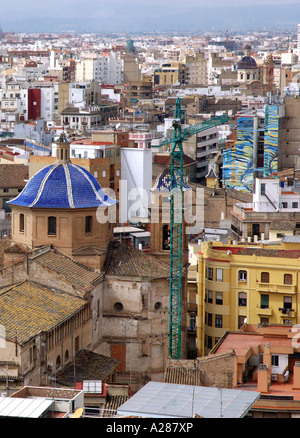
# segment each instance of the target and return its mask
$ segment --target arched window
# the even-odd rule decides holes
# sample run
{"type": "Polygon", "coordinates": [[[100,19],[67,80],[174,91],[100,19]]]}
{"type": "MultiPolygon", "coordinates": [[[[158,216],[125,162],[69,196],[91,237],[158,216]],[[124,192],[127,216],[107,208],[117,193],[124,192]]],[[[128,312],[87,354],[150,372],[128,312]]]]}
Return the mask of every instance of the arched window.
{"type": "Polygon", "coordinates": [[[238,277],[239,275],[238,280],[241,281],[246,281],[247,279],[247,271],[243,270],[239,270],[238,277]]]}
{"type": "Polygon", "coordinates": [[[67,349],[65,352],[65,359],[64,357],[65,361],[67,361],[69,360],[69,352],[67,349]]]}
{"type": "Polygon", "coordinates": [[[56,368],[59,368],[61,364],[61,360],[60,355],[58,355],[56,361],[56,368]]]}
{"type": "Polygon", "coordinates": [[[56,235],[56,217],[50,216],[48,218],[48,235],[56,235]]]}
{"type": "Polygon", "coordinates": [[[284,284],[287,284],[292,285],[292,274],[284,274],[284,284]]]}
{"type": "Polygon", "coordinates": [[[267,272],[262,272],[261,275],[261,283],[269,283],[269,273],[267,272]]]}
{"type": "Polygon", "coordinates": [[[86,216],[85,221],[85,233],[92,233],[92,223],[93,217],[91,216],[86,216]]]}
{"type": "Polygon", "coordinates": [[[24,232],[24,215],[22,212],[19,217],[19,230],[20,232],[24,232]]]}

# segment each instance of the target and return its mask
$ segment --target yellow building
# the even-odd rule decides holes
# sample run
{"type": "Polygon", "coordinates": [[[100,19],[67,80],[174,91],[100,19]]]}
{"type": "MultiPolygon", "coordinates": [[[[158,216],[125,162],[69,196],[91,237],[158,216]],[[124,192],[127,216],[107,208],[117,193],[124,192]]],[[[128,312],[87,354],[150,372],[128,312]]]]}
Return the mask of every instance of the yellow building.
{"type": "Polygon", "coordinates": [[[177,62],[173,62],[171,63],[163,64],[161,68],[155,70],[154,75],[154,86],[165,85],[169,86],[179,82],[181,85],[184,81],[185,73],[185,65],[181,63],[177,62]]]}
{"type": "Polygon", "coordinates": [[[246,322],[250,324],[276,324],[293,325],[299,323],[299,302],[300,260],[300,243],[294,243],[295,239],[290,239],[290,243],[279,242],[278,245],[250,245],[244,244],[235,245],[230,243],[226,245],[219,242],[203,242],[198,257],[197,335],[197,356],[206,355],[226,331],[237,330],[246,322]]]}

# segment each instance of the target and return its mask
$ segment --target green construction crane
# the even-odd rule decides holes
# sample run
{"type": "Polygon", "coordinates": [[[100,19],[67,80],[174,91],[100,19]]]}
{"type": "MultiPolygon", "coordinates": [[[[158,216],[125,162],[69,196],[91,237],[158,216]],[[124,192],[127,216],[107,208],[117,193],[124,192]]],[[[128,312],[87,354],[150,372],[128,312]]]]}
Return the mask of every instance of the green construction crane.
{"type": "Polygon", "coordinates": [[[170,152],[171,164],[171,175],[170,216],[170,280],[169,284],[170,292],[169,300],[170,304],[169,319],[169,356],[177,359],[181,357],[181,333],[182,317],[181,313],[182,301],[182,275],[183,269],[182,265],[183,235],[183,195],[182,191],[183,185],[183,153],[182,142],[187,140],[193,135],[217,125],[225,123],[230,119],[226,116],[215,117],[182,130],[181,123],[181,111],[180,98],[176,98],[175,119],[173,123],[173,138],[170,140],[163,140],[158,147],[172,143],[170,152]]]}

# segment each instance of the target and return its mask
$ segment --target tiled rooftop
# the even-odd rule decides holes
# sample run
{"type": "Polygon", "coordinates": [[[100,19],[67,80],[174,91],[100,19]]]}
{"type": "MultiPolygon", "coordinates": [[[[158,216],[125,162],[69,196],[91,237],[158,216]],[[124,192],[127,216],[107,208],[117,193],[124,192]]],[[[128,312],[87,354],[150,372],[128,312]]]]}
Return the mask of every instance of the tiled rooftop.
{"type": "Polygon", "coordinates": [[[44,331],[48,331],[56,325],[63,322],[76,312],[82,308],[85,303],[82,299],[60,291],[48,288],[40,284],[29,281],[25,281],[16,285],[0,290],[0,324],[5,327],[6,334],[6,338],[14,341],[17,337],[17,341],[21,344],[25,344],[28,340],[44,331]]]}
{"type": "Polygon", "coordinates": [[[0,164],[0,186],[3,190],[3,188],[23,188],[26,184],[24,180],[29,179],[29,168],[27,165],[19,164],[0,164]]]}
{"type": "Polygon", "coordinates": [[[93,288],[94,285],[101,281],[103,274],[96,271],[78,262],[57,250],[53,248],[43,252],[34,257],[34,261],[48,270],[56,273],[63,277],[66,282],[74,286],[74,288],[84,291],[88,291],[93,288]]]}
{"type": "Polygon", "coordinates": [[[138,277],[161,278],[169,278],[169,265],[159,260],[155,257],[137,249],[129,244],[114,241],[109,244],[107,255],[103,268],[104,275],[112,275],[121,276],[138,277]]]}
{"type": "Polygon", "coordinates": [[[87,350],[81,350],[75,355],[75,360],[70,362],[56,373],[56,383],[62,386],[71,387],[75,388],[76,382],[81,382],[84,380],[102,380],[102,383],[106,381],[116,369],[120,363],[119,360],[87,350]]]}

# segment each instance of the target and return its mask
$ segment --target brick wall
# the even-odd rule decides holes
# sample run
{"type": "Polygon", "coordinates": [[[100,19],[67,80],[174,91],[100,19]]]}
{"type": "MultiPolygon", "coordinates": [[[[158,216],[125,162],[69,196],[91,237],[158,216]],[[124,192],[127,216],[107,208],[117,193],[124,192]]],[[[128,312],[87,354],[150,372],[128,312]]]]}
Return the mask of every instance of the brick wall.
{"type": "Polygon", "coordinates": [[[126,357],[126,346],[123,344],[114,344],[110,346],[110,349],[111,357],[120,361],[121,362],[118,367],[117,370],[119,372],[123,372],[125,371],[126,357]]]}

